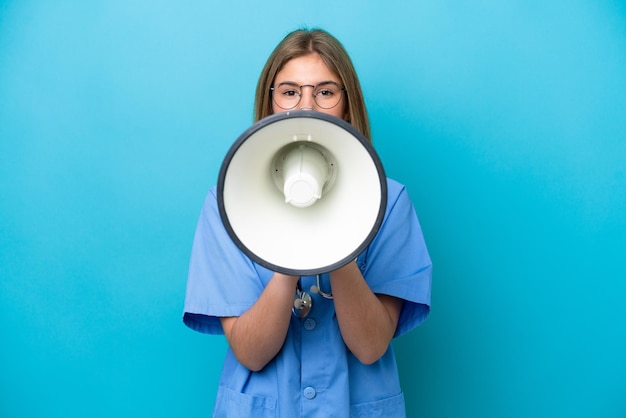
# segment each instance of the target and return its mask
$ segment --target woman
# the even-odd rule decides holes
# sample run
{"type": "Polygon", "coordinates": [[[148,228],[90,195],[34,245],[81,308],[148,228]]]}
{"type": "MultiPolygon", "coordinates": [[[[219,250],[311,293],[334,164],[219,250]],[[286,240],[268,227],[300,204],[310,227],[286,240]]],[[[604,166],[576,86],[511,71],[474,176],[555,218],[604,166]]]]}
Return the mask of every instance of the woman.
{"type": "MultiPolygon", "coordinates": [[[[404,187],[388,178],[388,200],[384,221],[375,238],[355,261],[319,277],[297,277],[270,271],[249,259],[232,243],[221,223],[217,207],[215,187],[211,190],[205,202],[194,239],[185,304],[184,323],[202,333],[225,334],[229,344],[214,409],[214,417],[404,417],[405,411],[391,340],[417,326],[428,316],[430,303],[431,263],[413,206],[404,187]],[[322,288],[312,295],[312,310],[305,316],[293,306],[295,301],[311,286],[322,288]]],[[[255,106],[255,121],[271,114],[296,109],[306,109],[327,113],[348,121],[370,140],[368,117],[356,72],[346,51],[336,38],[321,30],[297,30],[286,36],[269,57],[258,82],[255,106]]]]}

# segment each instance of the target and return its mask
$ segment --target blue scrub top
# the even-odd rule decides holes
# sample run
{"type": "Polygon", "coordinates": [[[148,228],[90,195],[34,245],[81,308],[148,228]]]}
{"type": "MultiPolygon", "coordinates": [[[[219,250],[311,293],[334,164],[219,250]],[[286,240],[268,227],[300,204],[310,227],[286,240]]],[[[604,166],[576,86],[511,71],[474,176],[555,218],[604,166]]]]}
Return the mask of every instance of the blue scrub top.
{"type": "MultiPolygon", "coordinates": [[[[364,365],[348,350],[340,334],[333,301],[312,293],[313,306],[308,316],[302,319],[292,317],[284,345],[276,357],[259,372],[253,372],[240,364],[229,348],[225,359],[213,413],[214,417],[378,417],[405,417],[405,406],[392,346],[375,364],[364,365]]],[[[224,334],[219,319],[224,316],[239,316],[253,305],[274,273],[253,262],[238,249],[227,234],[219,216],[215,187],[206,198],[197,227],[192,250],[183,318],[184,323],[192,329],[203,333],[224,334]]],[[[357,263],[373,293],[391,295],[404,300],[395,336],[402,335],[420,324],[429,315],[432,266],[417,216],[404,186],[388,178],[388,199],[384,221],[376,236],[363,253],[358,256],[357,263]]],[[[301,277],[303,290],[315,284],[315,276],[301,277]]],[[[328,273],[321,276],[321,289],[331,292],[328,273]]]]}

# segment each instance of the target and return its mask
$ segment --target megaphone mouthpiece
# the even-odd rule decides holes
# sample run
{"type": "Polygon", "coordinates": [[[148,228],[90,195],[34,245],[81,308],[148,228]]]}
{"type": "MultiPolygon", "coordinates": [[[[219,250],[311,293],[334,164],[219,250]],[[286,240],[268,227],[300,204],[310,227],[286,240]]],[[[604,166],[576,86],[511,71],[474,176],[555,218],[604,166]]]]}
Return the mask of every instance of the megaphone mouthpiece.
{"type": "Polygon", "coordinates": [[[287,152],[283,159],[283,179],[284,183],[282,191],[285,197],[285,202],[300,208],[308,207],[315,203],[322,195],[323,188],[329,178],[328,162],[320,152],[313,148],[303,144],[301,144],[287,152]]]}

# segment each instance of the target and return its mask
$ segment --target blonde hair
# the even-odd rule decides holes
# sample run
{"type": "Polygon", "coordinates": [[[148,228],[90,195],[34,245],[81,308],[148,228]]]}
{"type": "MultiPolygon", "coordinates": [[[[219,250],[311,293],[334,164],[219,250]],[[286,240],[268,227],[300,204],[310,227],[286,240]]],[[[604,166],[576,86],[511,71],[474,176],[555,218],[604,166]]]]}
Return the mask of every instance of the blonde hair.
{"type": "Polygon", "coordinates": [[[318,53],[328,67],[341,81],[346,90],[346,120],[358,130],[371,142],[369,120],[359,80],[349,55],[341,43],[326,31],[319,29],[298,29],[288,34],[277,46],[269,57],[261,73],[256,90],[254,113],[255,122],[273,113],[270,89],[273,85],[277,74],[289,60],[313,53],[318,53]]]}

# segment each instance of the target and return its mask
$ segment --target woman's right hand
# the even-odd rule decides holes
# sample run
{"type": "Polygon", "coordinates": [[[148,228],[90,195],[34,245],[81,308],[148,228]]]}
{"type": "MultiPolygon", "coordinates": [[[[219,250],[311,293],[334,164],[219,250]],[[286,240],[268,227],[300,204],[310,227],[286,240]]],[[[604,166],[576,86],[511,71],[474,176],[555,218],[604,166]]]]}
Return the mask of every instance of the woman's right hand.
{"type": "Polygon", "coordinates": [[[238,317],[221,317],[221,323],[229,344],[239,362],[252,371],[260,371],[267,363],[273,359],[280,350],[285,340],[291,318],[296,288],[299,277],[275,272],[258,299],[248,310],[238,317]]]}

